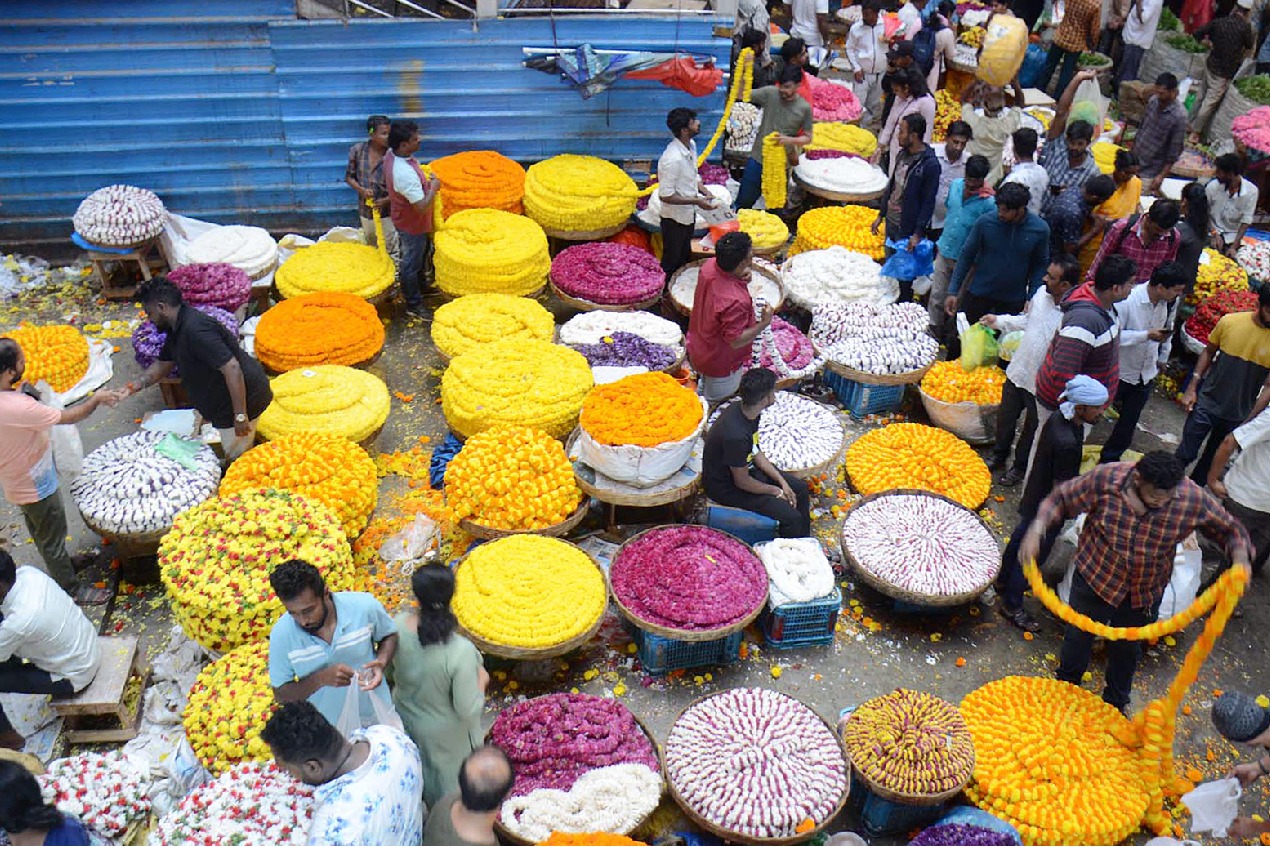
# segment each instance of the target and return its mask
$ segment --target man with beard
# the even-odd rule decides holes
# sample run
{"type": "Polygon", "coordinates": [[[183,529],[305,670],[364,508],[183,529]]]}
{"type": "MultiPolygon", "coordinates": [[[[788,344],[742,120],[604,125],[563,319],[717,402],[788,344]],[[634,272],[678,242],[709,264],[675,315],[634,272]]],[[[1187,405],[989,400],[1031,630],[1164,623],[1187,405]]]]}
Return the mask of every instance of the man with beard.
{"type": "Polygon", "coordinates": [[[397,629],[380,602],[366,592],[330,592],[316,566],[301,560],[289,560],[276,567],[270,575],[271,587],[287,611],[274,625],[270,634],[269,673],[276,700],[281,703],[309,700],[331,724],[338,726],[349,685],[355,681],[367,695],[360,698],[362,727],[377,723],[371,697],[380,697],[382,706],[392,707],[383,671],[393,658],[398,640],[397,629]]]}

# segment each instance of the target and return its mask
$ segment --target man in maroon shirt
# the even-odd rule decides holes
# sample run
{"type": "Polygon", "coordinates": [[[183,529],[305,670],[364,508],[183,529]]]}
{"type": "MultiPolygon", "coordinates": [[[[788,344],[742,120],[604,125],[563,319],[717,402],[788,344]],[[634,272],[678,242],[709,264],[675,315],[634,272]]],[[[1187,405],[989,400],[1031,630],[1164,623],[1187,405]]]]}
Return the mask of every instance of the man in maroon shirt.
{"type": "Polygon", "coordinates": [[[750,363],[753,341],[772,321],[773,311],[771,304],[763,304],[760,316],[755,318],[752,299],[746,286],[751,278],[752,244],[750,236],[739,231],[724,235],[716,244],[715,257],[704,263],[700,269],[687,338],[687,351],[690,363],[700,376],[701,393],[712,405],[736,393],[743,373],[750,363]]]}

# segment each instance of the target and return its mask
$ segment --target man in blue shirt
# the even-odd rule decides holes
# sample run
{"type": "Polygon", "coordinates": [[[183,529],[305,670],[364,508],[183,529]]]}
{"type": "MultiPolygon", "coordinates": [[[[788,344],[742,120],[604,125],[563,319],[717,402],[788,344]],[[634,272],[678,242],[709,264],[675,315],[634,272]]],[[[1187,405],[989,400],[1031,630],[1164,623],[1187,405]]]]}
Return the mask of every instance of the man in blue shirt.
{"type": "Polygon", "coordinates": [[[943,230],[937,242],[938,252],[935,262],[928,309],[931,331],[938,340],[944,337],[946,320],[944,305],[950,280],[964,244],[974,223],[978,218],[995,210],[994,191],[984,183],[991,166],[983,155],[972,155],[965,161],[965,177],[951,181],[947,195],[940,199],[947,204],[943,230]]]}
{"type": "Polygon", "coordinates": [[[1051,232],[1051,250],[1055,253],[1067,253],[1078,256],[1092,238],[1105,232],[1106,227],[1111,221],[1095,211],[1110,198],[1117,188],[1111,175],[1099,174],[1086,182],[1083,186],[1071,186],[1059,195],[1043,214],[1051,232]]]}
{"type": "Polygon", "coordinates": [[[392,708],[382,672],[394,655],[398,639],[395,626],[383,607],[372,595],[360,592],[330,592],[316,567],[302,560],[290,560],[279,565],[270,575],[270,585],[287,610],[274,626],[270,634],[269,672],[276,699],[280,704],[308,699],[333,725],[338,725],[347,695],[346,688],[356,679],[364,693],[360,698],[362,727],[376,723],[372,696],[381,698],[382,705],[392,708]]]}

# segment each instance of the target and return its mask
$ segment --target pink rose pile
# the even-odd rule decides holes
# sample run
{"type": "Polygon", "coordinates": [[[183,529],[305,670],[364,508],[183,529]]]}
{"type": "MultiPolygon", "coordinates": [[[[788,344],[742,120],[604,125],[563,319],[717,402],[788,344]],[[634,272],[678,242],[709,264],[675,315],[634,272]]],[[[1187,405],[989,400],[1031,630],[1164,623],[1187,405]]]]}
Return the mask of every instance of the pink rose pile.
{"type": "Polygon", "coordinates": [[[209,305],[233,311],[245,304],[251,295],[251,279],[245,271],[226,263],[197,263],[178,267],[169,272],[167,276],[182,292],[184,300],[189,305],[209,305]]]}
{"type": "Polygon", "coordinates": [[[688,631],[710,631],[734,625],[748,617],[766,601],[768,577],[761,561],[748,547],[725,533],[705,527],[684,525],[653,529],[625,545],[612,563],[610,573],[613,591],[624,607],[638,620],[673,629],[688,631]]]}
{"type": "Polygon", "coordinates": [[[801,157],[811,160],[843,158],[861,158],[853,154],[846,151],[828,149],[805,150],[801,157]]]}
{"type": "MultiPolygon", "coordinates": [[[[814,356],[813,348],[809,338],[791,324],[778,317],[774,317],[771,324],[772,333],[780,356],[788,369],[799,370],[810,364],[814,356]]],[[[763,346],[760,358],[760,366],[775,370],[775,364],[772,360],[769,347],[763,346]]]]}
{"type": "Polygon", "coordinates": [[[1270,106],[1261,106],[1251,110],[1247,113],[1234,118],[1232,122],[1232,136],[1249,148],[1264,153],[1270,153],[1270,106]]]}
{"type": "Polygon", "coordinates": [[[852,121],[858,119],[862,113],[861,105],[851,89],[845,86],[820,79],[808,74],[805,78],[811,87],[813,115],[814,121],[852,121]]]}
{"type": "Polygon", "coordinates": [[[665,284],[665,274],[656,258],[640,248],[625,244],[605,242],[589,242],[575,245],[560,252],[551,263],[551,278],[559,290],[572,297],[603,305],[630,305],[658,296],[665,284]]]}

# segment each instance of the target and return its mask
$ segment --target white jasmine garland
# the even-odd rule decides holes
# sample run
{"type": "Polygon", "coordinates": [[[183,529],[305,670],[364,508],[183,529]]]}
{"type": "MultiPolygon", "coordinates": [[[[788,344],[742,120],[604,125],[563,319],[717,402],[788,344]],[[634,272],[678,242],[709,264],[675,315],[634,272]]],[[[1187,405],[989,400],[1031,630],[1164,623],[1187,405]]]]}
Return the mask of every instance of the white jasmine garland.
{"type": "Polygon", "coordinates": [[[501,823],[514,835],[534,843],[545,840],[555,831],[574,833],[607,832],[625,835],[635,829],[657,806],[661,797],[663,781],[661,775],[644,765],[627,763],[598,768],[583,774],[568,791],[541,788],[506,800],[501,808],[501,823]]]}
{"type": "Polygon", "coordinates": [[[728,121],[726,149],[730,151],[742,152],[747,154],[752,150],[762,118],[762,109],[750,103],[738,102],[733,105],[728,121]]]}
{"type": "Polygon", "coordinates": [[[238,267],[254,279],[262,277],[278,263],[278,247],[272,236],[263,228],[239,225],[220,226],[203,234],[190,243],[186,249],[187,263],[227,263],[238,267]]]}
{"type": "Polygon", "coordinates": [[[199,786],[183,799],[177,808],[159,820],[150,837],[150,845],[171,845],[308,844],[313,807],[312,788],[297,781],[271,763],[244,762],[234,766],[215,780],[199,786]]]}
{"type": "Polygon", "coordinates": [[[78,207],[73,217],[74,230],[91,243],[107,246],[129,246],[141,243],[162,233],[169,213],[153,191],[128,185],[116,184],[99,189],[86,197],[78,207]]]}
{"type": "Polygon", "coordinates": [[[886,173],[866,160],[854,157],[845,157],[814,159],[803,157],[795,169],[796,175],[804,182],[816,188],[848,194],[870,194],[883,191],[887,183],[886,173]]]}
{"type": "Polygon", "coordinates": [[[906,373],[926,367],[934,360],[938,352],[938,344],[927,332],[928,317],[925,309],[916,303],[902,303],[879,307],[861,303],[817,307],[813,314],[811,337],[817,347],[829,360],[854,369],[876,374],[906,373]]]}
{"type": "Polygon", "coordinates": [[[601,343],[605,337],[610,337],[615,332],[626,332],[643,338],[653,344],[674,348],[682,353],[684,342],[683,331],[674,322],[645,311],[617,312],[591,311],[580,313],[563,324],[559,330],[560,343],[570,346],[601,343]]]}
{"type": "Polygon", "coordinates": [[[755,549],[769,576],[769,599],[773,607],[793,603],[802,603],[821,598],[832,593],[835,587],[835,580],[832,568],[816,538],[782,538],[758,545],[755,549]]]}
{"type": "Polygon", "coordinates": [[[978,48],[958,41],[955,45],[954,63],[963,67],[978,68],[978,48]]]}
{"type": "Polygon", "coordinates": [[[782,280],[790,299],[798,305],[811,309],[823,305],[863,302],[879,306],[895,302],[898,296],[898,287],[894,281],[882,282],[879,265],[866,255],[848,250],[841,246],[835,245],[827,249],[804,252],[789,259],[782,267],[782,280]]]}
{"type": "Polygon", "coordinates": [[[1270,242],[1257,240],[1245,244],[1238,249],[1237,256],[1237,261],[1249,275],[1261,280],[1270,280],[1270,242]]]}
{"type": "Polygon", "coordinates": [[[845,439],[844,427],[833,411],[812,399],[788,392],[777,392],[775,403],[761,413],[758,432],[760,451],[780,470],[793,471],[811,468],[829,461],[840,453],[845,439]]]}
{"type": "Polygon", "coordinates": [[[55,804],[60,811],[76,817],[101,834],[114,837],[121,835],[133,822],[148,817],[151,806],[148,796],[150,776],[118,751],[105,754],[87,753],[56,760],[50,763],[45,774],[37,777],[46,801],[55,804]]]}

